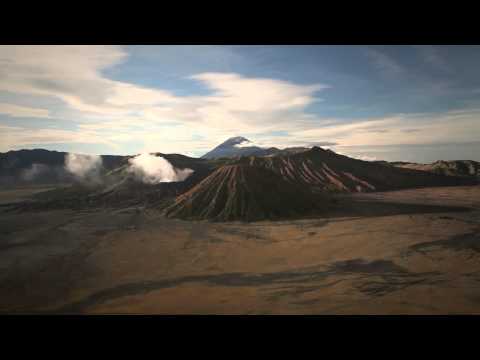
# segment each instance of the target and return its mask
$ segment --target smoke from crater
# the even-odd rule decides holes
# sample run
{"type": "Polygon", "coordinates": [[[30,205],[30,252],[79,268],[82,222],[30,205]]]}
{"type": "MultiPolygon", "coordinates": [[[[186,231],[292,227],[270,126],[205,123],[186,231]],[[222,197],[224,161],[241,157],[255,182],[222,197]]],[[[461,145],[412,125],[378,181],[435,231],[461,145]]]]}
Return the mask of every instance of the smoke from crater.
{"type": "Polygon", "coordinates": [[[27,181],[31,181],[35,180],[39,176],[43,175],[49,171],[49,167],[44,164],[34,163],[28,168],[23,170],[20,175],[22,180],[27,181]]]}
{"type": "Polygon", "coordinates": [[[77,179],[97,182],[99,181],[100,171],[102,167],[102,158],[97,155],[89,155],[69,153],[65,157],[65,169],[70,173],[74,175],[77,179]]]}
{"type": "Polygon", "coordinates": [[[148,153],[144,153],[134,157],[134,158],[129,159],[129,166],[128,171],[135,174],[136,177],[145,183],[152,184],[157,184],[163,182],[174,182],[183,181],[194,172],[192,169],[178,169],[172,166],[172,165],[169,161],[162,157],[153,155],[148,153]]]}

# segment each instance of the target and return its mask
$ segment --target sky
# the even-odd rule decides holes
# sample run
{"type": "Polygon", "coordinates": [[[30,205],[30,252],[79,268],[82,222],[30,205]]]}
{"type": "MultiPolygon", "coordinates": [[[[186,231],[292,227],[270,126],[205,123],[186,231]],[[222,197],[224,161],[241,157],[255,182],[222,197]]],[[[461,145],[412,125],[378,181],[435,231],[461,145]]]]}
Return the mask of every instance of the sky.
{"type": "Polygon", "coordinates": [[[205,46],[0,46],[0,151],[37,148],[89,154],[136,154],[146,152],[178,153],[199,157],[230,137],[243,136],[260,146],[324,146],[342,154],[366,160],[408,161],[425,162],[462,159],[480,160],[480,46],[205,46]]]}

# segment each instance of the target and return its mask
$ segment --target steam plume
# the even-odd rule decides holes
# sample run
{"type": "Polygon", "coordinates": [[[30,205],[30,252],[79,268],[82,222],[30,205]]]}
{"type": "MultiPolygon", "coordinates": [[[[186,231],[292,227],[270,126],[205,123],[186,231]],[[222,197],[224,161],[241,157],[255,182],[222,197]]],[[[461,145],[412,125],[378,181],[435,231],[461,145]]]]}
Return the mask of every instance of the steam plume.
{"type": "Polygon", "coordinates": [[[38,176],[43,174],[47,172],[49,169],[48,165],[43,164],[33,163],[30,167],[22,171],[21,176],[22,179],[26,181],[31,181],[38,177],[38,176]]]}
{"type": "Polygon", "coordinates": [[[247,147],[251,147],[255,146],[262,147],[261,144],[254,143],[251,141],[246,139],[235,145],[233,146],[239,148],[247,147]]]}
{"type": "Polygon", "coordinates": [[[194,171],[191,169],[178,169],[173,167],[169,161],[162,157],[153,155],[148,153],[143,153],[133,158],[129,159],[129,166],[128,171],[134,173],[136,177],[145,183],[156,184],[163,182],[172,182],[183,181],[194,171]]]}
{"type": "Polygon", "coordinates": [[[80,154],[68,153],[65,157],[65,167],[67,171],[71,173],[76,177],[82,180],[86,179],[95,181],[99,179],[99,173],[102,166],[102,160],[100,156],[96,155],[86,155],[80,154]]]}

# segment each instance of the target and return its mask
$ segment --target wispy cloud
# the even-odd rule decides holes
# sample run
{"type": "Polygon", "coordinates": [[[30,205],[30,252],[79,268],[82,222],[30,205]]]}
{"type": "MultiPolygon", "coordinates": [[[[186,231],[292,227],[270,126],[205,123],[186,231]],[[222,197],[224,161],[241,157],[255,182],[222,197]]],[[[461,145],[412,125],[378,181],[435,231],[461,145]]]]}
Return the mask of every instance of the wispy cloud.
{"type": "Polygon", "coordinates": [[[207,102],[219,106],[228,111],[252,112],[265,111],[279,111],[297,108],[303,108],[318,99],[312,95],[316,92],[330,87],[322,84],[308,85],[296,85],[288,82],[273,79],[251,78],[246,78],[237,74],[211,73],[205,73],[192,76],[192,79],[201,81],[214,91],[213,95],[208,97],[207,102]]]}
{"type": "Polygon", "coordinates": [[[365,53],[372,62],[384,75],[389,76],[394,76],[403,75],[407,70],[399,63],[396,60],[385,53],[373,47],[365,48],[365,53]]]}
{"type": "Polygon", "coordinates": [[[29,146],[35,144],[61,144],[68,143],[91,144],[104,144],[109,146],[114,149],[118,150],[119,148],[117,143],[94,132],[81,132],[69,130],[44,128],[32,130],[27,127],[13,126],[4,126],[0,125],[0,151],[6,151],[12,149],[17,149],[29,146]]]}
{"type": "MultiPolygon", "coordinates": [[[[207,148],[229,136],[241,133],[259,133],[280,128],[286,131],[314,122],[315,118],[305,112],[306,107],[319,100],[316,93],[329,87],[324,84],[300,85],[285,81],[265,78],[249,78],[233,73],[202,73],[191,76],[191,80],[204,84],[212,93],[201,96],[177,96],[164,89],[148,88],[106,78],[101,72],[125,60],[128,55],[123,48],[115,46],[36,47],[27,46],[11,47],[0,47],[0,61],[2,68],[0,90],[21,94],[49,96],[62,100],[66,107],[63,111],[78,124],[76,131],[50,130],[37,133],[34,137],[42,143],[41,135],[49,142],[57,142],[64,135],[64,141],[101,139],[108,143],[140,139],[144,144],[142,151],[183,151],[194,135],[209,141],[204,143],[198,141],[192,147],[207,148]]],[[[19,114],[21,109],[5,103],[5,108],[9,115],[19,114]]],[[[29,110],[30,117],[48,116],[48,112],[29,110]]],[[[17,140],[27,144],[34,138],[17,135],[17,140]]]]}
{"type": "Polygon", "coordinates": [[[372,120],[355,121],[313,129],[291,132],[292,136],[304,139],[328,138],[344,146],[384,145],[407,144],[431,144],[443,142],[454,143],[463,143],[476,140],[476,134],[479,128],[478,118],[480,117],[480,109],[469,109],[458,111],[451,111],[443,113],[401,114],[394,116],[372,120]],[[378,131],[384,129],[389,131],[378,131]]]}
{"type": "Polygon", "coordinates": [[[435,46],[429,45],[414,45],[414,47],[420,54],[423,60],[424,61],[435,68],[436,68],[445,72],[450,72],[451,69],[444,57],[441,55],[439,50],[435,46]]]}
{"type": "Polygon", "coordinates": [[[47,109],[35,108],[23,106],[13,105],[15,104],[0,103],[0,114],[5,114],[12,117],[48,118],[50,117],[49,110],[47,109]]]}
{"type": "MultiPolygon", "coordinates": [[[[350,119],[325,118],[321,116],[321,92],[329,92],[330,85],[321,83],[303,84],[271,78],[245,76],[238,73],[203,72],[189,76],[188,80],[204,86],[207,93],[180,96],[162,88],[147,87],[107,78],[104,71],[128,60],[128,53],[121,46],[17,46],[0,46],[0,91],[60,100],[61,108],[44,108],[0,102],[0,112],[10,117],[54,118],[59,113],[71,122],[68,128],[45,128],[33,131],[27,126],[0,126],[0,149],[5,150],[33,144],[69,143],[102,144],[109,146],[114,151],[120,151],[127,142],[139,142],[134,151],[197,154],[208,151],[228,137],[242,135],[263,146],[306,146],[314,144],[341,145],[376,145],[401,143],[430,143],[436,141],[473,141],[479,129],[478,120],[480,113],[477,109],[439,114],[433,113],[408,115],[402,114],[374,118],[350,119]],[[316,114],[309,111],[314,103],[320,109],[316,114]]],[[[364,49],[369,59],[384,75],[397,76],[407,74],[406,68],[390,56],[374,47],[364,49]]],[[[429,62],[440,64],[438,55],[430,50],[429,62]]]]}

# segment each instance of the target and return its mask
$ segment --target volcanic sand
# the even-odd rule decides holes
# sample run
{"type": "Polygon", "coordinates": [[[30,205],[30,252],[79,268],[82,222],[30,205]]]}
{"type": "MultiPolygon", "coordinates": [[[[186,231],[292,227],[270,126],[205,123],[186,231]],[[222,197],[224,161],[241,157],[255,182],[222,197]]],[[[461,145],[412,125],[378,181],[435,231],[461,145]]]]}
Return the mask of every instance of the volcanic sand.
{"type": "Polygon", "coordinates": [[[480,186],[419,189],[343,196],[339,198],[338,209],[322,218],[270,222],[238,223],[216,223],[165,219],[158,211],[136,208],[80,211],[62,210],[13,213],[4,211],[0,213],[0,313],[92,313],[221,314],[480,314],[480,186]]]}

